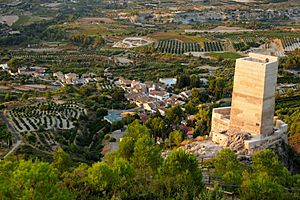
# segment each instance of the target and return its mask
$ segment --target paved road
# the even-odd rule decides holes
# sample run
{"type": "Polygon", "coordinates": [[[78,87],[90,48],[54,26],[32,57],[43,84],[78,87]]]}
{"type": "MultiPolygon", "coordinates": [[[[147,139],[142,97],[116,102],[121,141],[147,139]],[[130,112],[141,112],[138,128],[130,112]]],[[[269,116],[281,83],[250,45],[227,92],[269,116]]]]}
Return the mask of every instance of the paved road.
{"type": "MultiPolygon", "coordinates": [[[[11,126],[7,119],[3,114],[1,110],[0,113],[0,115],[3,121],[6,125],[8,129],[16,139],[16,143],[13,144],[8,153],[4,156],[2,157],[5,158],[15,151],[18,148],[22,141],[20,136],[14,128],[14,127],[11,126]]],[[[1,157],[0,159],[1,161],[1,157]]]]}

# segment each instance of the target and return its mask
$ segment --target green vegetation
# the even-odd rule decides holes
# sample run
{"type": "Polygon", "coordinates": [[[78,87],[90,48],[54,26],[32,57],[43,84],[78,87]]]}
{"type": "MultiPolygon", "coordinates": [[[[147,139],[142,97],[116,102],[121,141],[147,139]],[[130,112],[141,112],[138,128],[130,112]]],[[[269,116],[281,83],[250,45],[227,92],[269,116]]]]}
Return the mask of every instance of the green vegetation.
{"type": "Polygon", "coordinates": [[[182,54],[188,52],[201,52],[203,51],[203,47],[202,49],[199,44],[195,43],[186,43],[175,40],[160,40],[158,46],[157,44],[156,50],[162,53],[167,53],[182,54]]]}
{"type": "Polygon", "coordinates": [[[177,40],[160,40],[156,48],[157,51],[162,53],[181,54],[189,52],[207,52],[220,51],[224,51],[224,44],[223,44],[219,42],[204,42],[204,44],[202,48],[201,45],[197,43],[186,42],[182,42],[177,40]]]}
{"type": "Polygon", "coordinates": [[[206,53],[205,55],[212,57],[218,60],[228,59],[232,59],[235,60],[239,58],[243,57],[243,56],[237,53],[233,52],[224,52],[222,53],[206,53]]]}
{"type": "MultiPolygon", "coordinates": [[[[283,166],[275,153],[270,150],[258,153],[250,158],[237,155],[229,149],[223,149],[213,160],[199,162],[195,156],[183,151],[181,145],[188,145],[195,138],[202,141],[210,132],[212,109],[221,106],[229,106],[232,91],[235,59],[240,58],[251,48],[276,48],[276,53],[282,55],[281,50],[299,46],[299,25],[295,20],[299,14],[299,3],[295,0],[268,0],[251,2],[221,1],[161,1],[157,3],[144,0],[140,1],[47,1],[43,0],[21,1],[0,0],[1,21],[0,26],[1,65],[7,63],[11,72],[17,72],[20,67],[32,66],[46,67],[46,74],[42,76],[24,75],[11,75],[0,68],[0,111],[6,116],[20,138],[22,143],[10,155],[0,162],[0,199],[149,199],[218,200],[230,198],[246,200],[259,199],[299,199],[300,184],[300,174],[290,175],[299,172],[299,156],[294,150],[300,152],[300,111],[299,85],[300,51],[285,52],[287,56],[280,59],[278,82],[284,91],[276,92],[276,115],[288,125],[289,144],[295,149],[286,146],[278,147],[278,152],[288,169],[283,166]],[[133,110],[136,106],[125,98],[126,92],[114,83],[119,77],[146,82],[157,82],[161,78],[177,78],[176,84],[165,88],[172,95],[165,107],[165,113],[148,113],[139,108],[119,121],[110,124],[103,118],[115,110],[133,110]],[[113,45],[128,37],[144,37],[153,44],[136,48],[117,48],[113,45]],[[82,85],[68,85],[66,80],[52,76],[54,72],[75,73],[81,78],[82,85]],[[45,89],[23,89],[30,84],[47,86],[45,89]],[[184,54],[188,52],[199,52],[199,57],[184,54]],[[124,134],[119,142],[117,135],[120,128],[124,134]],[[18,20],[10,26],[5,20],[14,21],[18,15],[18,20]],[[118,150],[110,151],[115,148],[117,142],[118,150]],[[180,103],[173,105],[173,100],[180,103]]],[[[17,141],[0,117],[0,159],[8,152],[17,141]]]]}
{"type": "Polygon", "coordinates": [[[106,154],[105,161],[95,163],[90,166],[84,164],[74,165],[67,153],[60,149],[54,153],[53,162],[49,164],[38,160],[32,161],[17,160],[13,158],[6,159],[0,163],[0,191],[4,198],[28,198],[39,199],[43,194],[43,198],[70,199],[92,199],[96,198],[109,199],[113,198],[124,199],[197,199],[212,199],[208,196],[218,195],[218,199],[222,199],[223,195],[221,191],[227,190],[239,195],[240,199],[297,199],[298,195],[300,175],[291,176],[288,171],[279,161],[275,153],[270,150],[255,154],[252,159],[253,165],[248,165],[238,160],[234,152],[224,148],[212,161],[213,171],[212,177],[217,185],[212,191],[204,191],[203,172],[195,156],[189,154],[182,150],[175,150],[164,159],[161,156],[161,150],[150,137],[149,130],[136,121],[127,127],[128,133],[120,143],[120,150],[106,154]]]}

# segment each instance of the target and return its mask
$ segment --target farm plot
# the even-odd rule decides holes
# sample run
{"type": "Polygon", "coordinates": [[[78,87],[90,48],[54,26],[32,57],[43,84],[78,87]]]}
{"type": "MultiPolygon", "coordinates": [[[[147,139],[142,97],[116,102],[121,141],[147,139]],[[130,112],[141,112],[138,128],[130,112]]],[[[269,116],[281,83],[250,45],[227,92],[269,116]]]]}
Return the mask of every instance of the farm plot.
{"type": "Polygon", "coordinates": [[[297,48],[300,48],[300,38],[296,38],[286,37],[281,39],[282,46],[285,51],[293,51],[297,48]]]}
{"type": "Polygon", "coordinates": [[[262,44],[264,44],[267,40],[267,38],[263,37],[234,37],[236,38],[231,38],[231,41],[233,46],[235,50],[240,51],[244,51],[250,48],[251,47],[258,47],[262,44]]]}
{"type": "Polygon", "coordinates": [[[162,53],[181,54],[188,52],[202,52],[205,50],[197,43],[183,42],[176,40],[160,40],[156,48],[157,51],[162,53]]]}
{"type": "Polygon", "coordinates": [[[54,128],[63,130],[66,129],[70,129],[74,128],[73,121],[77,120],[81,115],[85,115],[87,114],[85,109],[75,104],[63,104],[48,103],[44,104],[39,104],[35,106],[31,106],[21,107],[15,108],[8,112],[11,119],[13,125],[17,131],[21,132],[45,130],[55,129],[54,128]]]}
{"type": "Polygon", "coordinates": [[[224,51],[224,43],[218,42],[204,42],[204,47],[201,47],[201,45],[197,43],[183,42],[176,40],[160,40],[156,48],[157,51],[162,53],[181,54],[189,52],[207,52],[224,51]]]}
{"type": "Polygon", "coordinates": [[[207,52],[223,51],[224,51],[224,45],[225,47],[224,43],[218,42],[204,42],[204,51],[207,52]]]}

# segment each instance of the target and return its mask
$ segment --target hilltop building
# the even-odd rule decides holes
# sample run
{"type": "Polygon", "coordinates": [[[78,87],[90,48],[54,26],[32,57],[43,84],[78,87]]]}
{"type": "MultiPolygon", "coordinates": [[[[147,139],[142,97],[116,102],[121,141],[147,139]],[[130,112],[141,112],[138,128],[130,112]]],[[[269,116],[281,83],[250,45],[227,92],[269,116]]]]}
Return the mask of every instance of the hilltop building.
{"type": "Polygon", "coordinates": [[[236,63],[231,107],[217,108],[213,110],[211,135],[214,142],[223,146],[227,146],[234,150],[252,153],[258,150],[264,149],[283,140],[287,143],[287,138],[286,134],[287,130],[287,124],[277,119],[274,120],[275,96],[278,68],[278,59],[277,57],[251,53],[250,52],[249,57],[237,59],[236,63]]]}

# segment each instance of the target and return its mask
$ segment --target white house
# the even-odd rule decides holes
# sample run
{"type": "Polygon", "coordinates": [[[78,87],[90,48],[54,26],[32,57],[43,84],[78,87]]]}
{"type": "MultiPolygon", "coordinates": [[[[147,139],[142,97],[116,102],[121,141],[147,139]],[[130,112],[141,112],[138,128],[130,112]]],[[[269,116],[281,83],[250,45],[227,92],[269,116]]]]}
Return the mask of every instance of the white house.
{"type": "Polygon", "coordinates": [[[8,71],[8,67],[9,68],[7,64],[1,64],[0,67],[1,67],[3,71],[8,71]]]}
{"type": "Polygon", "coordinates": [[[168,98],[169,98],[170,94],[166,92],[162,91],[152,90],[149,92],[149,96],[155,98],[159,100],[164,100],[168,98]]]}
{"type": "Polygon", "coordinates": [[[75,73],[67,73],[69,74],[65,74],[65,79],[66,83],[71,84],[78,80],[78,75],[75,73]]]}

